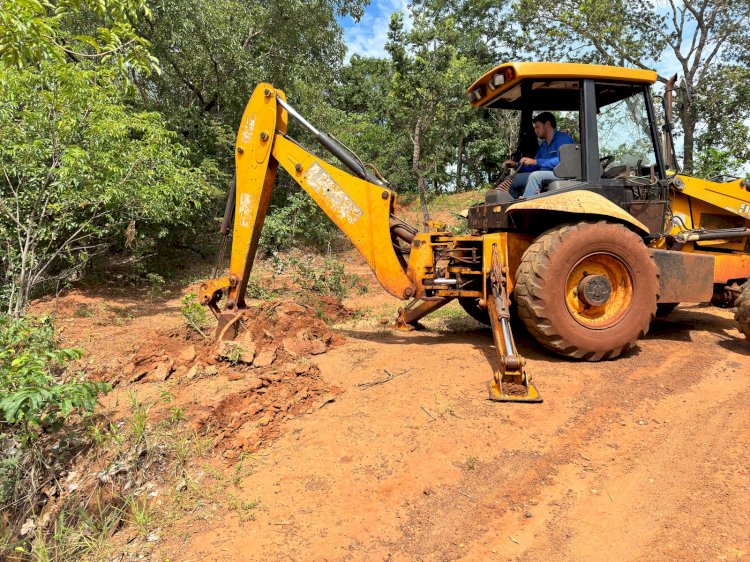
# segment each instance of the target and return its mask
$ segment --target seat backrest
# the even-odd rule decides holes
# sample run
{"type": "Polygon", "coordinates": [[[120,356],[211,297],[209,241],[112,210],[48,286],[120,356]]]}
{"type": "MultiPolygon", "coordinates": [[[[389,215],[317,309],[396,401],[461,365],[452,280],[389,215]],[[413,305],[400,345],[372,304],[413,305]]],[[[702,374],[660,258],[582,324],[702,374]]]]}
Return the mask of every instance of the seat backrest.
{"type": "Polygon", "coordinates": [[[559,147],[559,155],[560,161],[553,171],[557,177],[567,179],[581,179],[581,157],[579,144],[566,144],[559,147]]]}

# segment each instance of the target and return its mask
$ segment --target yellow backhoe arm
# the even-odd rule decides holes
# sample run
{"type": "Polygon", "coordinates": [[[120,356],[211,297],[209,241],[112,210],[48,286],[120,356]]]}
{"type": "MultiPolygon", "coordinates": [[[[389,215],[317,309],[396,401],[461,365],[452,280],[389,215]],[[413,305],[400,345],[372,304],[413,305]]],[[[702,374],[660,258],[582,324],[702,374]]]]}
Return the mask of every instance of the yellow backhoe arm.
{"type": "Polygon", "coordinates": [[[236,172],[233,208],[234,222],[231,258],[228,276],[211,278],[201,285],[199,300],[210,307],[219,320],[219,330],[223,329],[237,310],[245,308],[244,296],[270,200],[279,163],[313,199],[316,203],[349,238],[361,253],[386,291],[395,296],[406,299],[414,295],[415,287],[406,275],[405,263],[395,250],[393,236],[399,233],[409,235],[409,227],[393,217],[397,194],[388,188],[354,176],[329,164],[303,148],[286,136],[290,108],[285,102],[285,92],[263,83],[257,86],[244,112],[236,143],[236,172]],[[226,307],[230,315],[223,315],[217,303],[225,292],[227,296],[226,307]]]}

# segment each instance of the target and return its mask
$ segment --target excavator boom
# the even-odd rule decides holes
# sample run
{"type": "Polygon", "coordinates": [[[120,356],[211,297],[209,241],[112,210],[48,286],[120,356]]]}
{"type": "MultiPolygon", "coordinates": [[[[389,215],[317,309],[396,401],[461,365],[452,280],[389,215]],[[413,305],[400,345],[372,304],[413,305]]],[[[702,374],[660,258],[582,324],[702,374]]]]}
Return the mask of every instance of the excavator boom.
{"type": "Polygon", "coordinates": [[[306,150],[286,135],[290,110],[344,161],[353,167],[357,166],[357,161],[330,137],[314,129],[286,103],[284,92],[262,82],[257,86],[245,110],[238,134],[235,153],[236,169],[234,199],[227,205],[227,216],[234,215],[233,239],[228,276],[211,279],[203,284],[199,298],[215,312],[221,325],[226,319],[218,307],[218,300],[226,293],[226,308],[231,312],[245,307],[245,293],[279,165],[304,189],[328,216],[349,238],[361,253],[386,291],[399,298],[407,299],[414,295],[415,287],[405,273],[405,263],[394,247],[393,236],[408,239],[416,232],[393,216],[396,199],[395,192],[380,184],[379,180],[362,166],[360,173],[365,180],[335,167],[306,150]]]}

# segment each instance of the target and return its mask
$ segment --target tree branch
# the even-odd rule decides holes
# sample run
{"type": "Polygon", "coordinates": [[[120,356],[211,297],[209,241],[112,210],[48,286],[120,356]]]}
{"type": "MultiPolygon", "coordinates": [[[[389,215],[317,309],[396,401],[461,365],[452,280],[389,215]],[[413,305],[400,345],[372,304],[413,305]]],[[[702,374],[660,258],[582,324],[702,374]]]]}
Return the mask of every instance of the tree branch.
{"type": "Polygon", "coordinates": [[[37,271],[32,280],[32,284],[35,283],[38,278],[46,269],[69,244],[78,239],[77,236],[82,230],[96,219],[102,216],[109,214],[109,211],[105,211],[94,215],[77,229],[68,239],[64,241],[51,257],[47,261],[42,268],[37,271]]]}

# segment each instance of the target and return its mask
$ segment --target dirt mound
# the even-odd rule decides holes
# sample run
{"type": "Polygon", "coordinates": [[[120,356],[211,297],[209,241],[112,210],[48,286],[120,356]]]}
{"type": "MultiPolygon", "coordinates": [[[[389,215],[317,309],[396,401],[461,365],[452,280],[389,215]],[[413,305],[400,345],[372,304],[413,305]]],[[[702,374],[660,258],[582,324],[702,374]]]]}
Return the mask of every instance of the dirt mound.
{"type": "Polygon", "coordinates": [[[338,388],[326,386],[322,380],[317,365],[291,365],[284,373],[265,374],[249,379],[246,387],[242,391],[228,395],[199,421],[201,428],[216,426],[217,448],[225,451],[225,457],[229,459],[236,458],[240,452],[255,452],[279,435],[284,421],[302,414],[311,414],[333,400],[342,391],[338,388]]]}
{"type": "Polygon", "coordinates": [[[320,317],[340,316],[343,308],[339,302],[321,300],[314,308],[288,301],[278,301],[264,304],[248,309],[240,321],[239,332],[232,343],[220,345],[219,355],[225,353],[227,347],[238,346],[234,348],[256,355],[252,363],[257,365],[259,356],[265,358],[261,363],[261,368],[274,363],[267,363],[272,350],[281,360],[303,356],[317,355],[326,351],[328,347],[340,341],[337,336],[320,317]]]}
{"type": "Polygon", "coordinates": [[[340,317],[347,314],[340,302],[333,299],[322,299],[313,307],[286,301],[263,302],[248,308],[237,322],[236,336],[232,341],[199,340],[186,328],[174,329],[158,334],[130,356],[113,384],[163,383],[170,379],[177,382],[177,402],[184,402],[187,417],[196,430],[208,431],[217,437],[217,446],[230,459],[237,457],[240,451],[254,452],[279,434],[283,421],[295,416],[313,412],[332,400],[340,391],[325,385],[319,375],[319,369],[309,358],[327,352],[330,347],[342,341],[319,316],[340,317]],[[217,379],[224,379],[228,384],[216,384],[217,379]]]}

